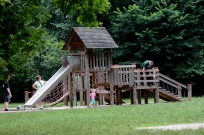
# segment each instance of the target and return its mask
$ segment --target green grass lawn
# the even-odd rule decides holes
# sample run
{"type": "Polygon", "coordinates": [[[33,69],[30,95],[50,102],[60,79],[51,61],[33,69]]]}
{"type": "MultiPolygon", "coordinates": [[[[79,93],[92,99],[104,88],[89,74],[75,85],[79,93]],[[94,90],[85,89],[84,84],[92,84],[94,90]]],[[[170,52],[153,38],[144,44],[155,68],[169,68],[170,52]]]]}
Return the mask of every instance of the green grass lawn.
{"type": "MultiPolygon", "coordinates": [[[[78,109],[73,109],[49,111],[44,110],[35,112],[9,113],[0,113],[0,135],[66,135],[173,135],[171,134],[180,135],[204,135],[204,129],[193,130],[187,129],[189,130],[173,131],[169,130],[165,131],[161,130],[138,130],[137,127],[159,126],[176,124],[199,123],[204,123],[204,99],[200,97],[201,98],[193,98],[192,101],[164,103],[151,104],[135,105],[131,105],[113,106],[92,108],[78,109]]],[[[15,107],[19,104],[10,104],[9,108],[10,107],[15,107]]],[[[3,109],[3,104],[1,104],[1,105],[3,109]]]]}

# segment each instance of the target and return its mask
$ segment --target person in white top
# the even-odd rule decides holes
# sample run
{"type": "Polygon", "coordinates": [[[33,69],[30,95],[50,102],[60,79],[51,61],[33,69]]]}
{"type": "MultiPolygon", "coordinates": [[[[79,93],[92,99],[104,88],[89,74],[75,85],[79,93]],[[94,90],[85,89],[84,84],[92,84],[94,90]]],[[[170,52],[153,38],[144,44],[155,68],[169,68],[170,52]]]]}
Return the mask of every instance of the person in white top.
{"type": "MultiPolygon", "coordinates": [[[[40,89],[46,82],[47,81],[41,80],[41,76],[39,75],[36,76],[36,81],[35,82],[32,86],[36,91],[40,89]]],[[[39,109],[43,109],[44,104],[44,100],[41,101],[43,102],[38,103],[38,105],[39,109]]]]}

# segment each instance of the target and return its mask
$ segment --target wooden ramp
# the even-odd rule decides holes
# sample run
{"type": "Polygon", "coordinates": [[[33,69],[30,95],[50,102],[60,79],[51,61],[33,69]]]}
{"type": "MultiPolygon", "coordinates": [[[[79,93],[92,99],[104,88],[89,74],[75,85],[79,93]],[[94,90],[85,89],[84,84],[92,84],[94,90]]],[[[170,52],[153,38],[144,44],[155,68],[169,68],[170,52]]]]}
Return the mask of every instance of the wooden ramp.
{"type": "MultiPolygon", "coordinates": [[[[165,89],[159,89],[159,98],[160,98],[166,101],[173,101],[174,102],[179,101],[183,101],[182,97],[177,96],[179,95],[174,95],[174,93],[170,93],[170,91],[166,91],[165,89]]],[[[154,95],[154,90],[152,89],[146,89],[146,92],[147,90],[149,94],[154,95]]]]}
{"type": "MultiPolygon", "coordinates": [[[[104,96],[105,101],[110,104],[110,94],[103,94],[104,96]]],[[[114,95],[114,103],[116,103],[116,97],[114,95]]],[[[122,103],[126,103],[126,102],[122,100],[122,103]]]]}

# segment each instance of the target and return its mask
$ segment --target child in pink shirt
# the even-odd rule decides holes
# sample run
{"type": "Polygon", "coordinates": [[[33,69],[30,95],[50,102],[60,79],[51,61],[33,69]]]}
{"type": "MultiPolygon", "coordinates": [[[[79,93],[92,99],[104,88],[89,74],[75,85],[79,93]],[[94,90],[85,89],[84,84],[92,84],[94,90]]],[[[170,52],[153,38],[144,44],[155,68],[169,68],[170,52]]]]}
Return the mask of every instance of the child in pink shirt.
{"type": "Polygon", "coordinates": [[[96,90],[97,89],[92,89],[91,91],[93,92],[90,94],[91,100],[91,102],[89,106],[93,105],[93,107],[96,106],[96,100],[95,102],[96,92],[95,94],[96,90]]]}

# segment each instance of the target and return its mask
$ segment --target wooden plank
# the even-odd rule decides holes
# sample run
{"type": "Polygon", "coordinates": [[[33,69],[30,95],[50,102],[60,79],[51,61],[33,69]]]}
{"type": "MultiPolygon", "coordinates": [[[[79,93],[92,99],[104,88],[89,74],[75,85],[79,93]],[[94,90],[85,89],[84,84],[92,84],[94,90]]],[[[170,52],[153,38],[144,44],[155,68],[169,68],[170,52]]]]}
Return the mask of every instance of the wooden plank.
{"type": "Polygon", "coordinates": [[[135,80],[136,83],[141,82],[159,82],[159,80],[135,80]]]}
{"type": "Polygon", "coordinates": [[[85,46],[88,48],[118,48],[118,46],[116,44],[112,43],[85,43],[85,46]]]}
{"type": "MultiPolygon", "coordinates": [[[[135,72],[144,72],[141,70],[137,69],[135,70],[133,71],[135,72]]],[[[152,69],[148,69],[150,70],[145,70],[145,72],[152,72],[152,69]]],[[[154,69],[156,73],[157,71],[158,73],[159,69],[154,69]]]]}
{"type": "Polygon", "coordinates": [[[94,53],[92,56],[93,59],[92,64],[93,68],[92,71],[96,71],[93,69],[95,69],[96,65],[96,58],[94,53]]]}
{"type": "Polygon", "coordinates": [[[128,74],[129,80],[129,84],[132,85],[133,84],[132,81],[132,75],[133,71],[132,73],[131,68],[128,68],[129,72],[128,74]]]}
{"type": "Polygon", "coordinates": [[[72,52],[68,53],[68,55],[75,56],[81,55],[85,55],[85,52],[79,52],[71,53],[72,52]]]}
{"type": "Polygon", "coordinates": [[[98,56],[99,67],[99,70],[100,72],[104,70],[101,69],[103,68],[102,65],[102,54],[98,54],[99,58],[98,56]]]}
{"type": "Polygon", "coordinates": [[[123,68],[132,67],[136,67],[136,65],[114,65],[110,67],[114,69],[115,68],[123,68]]]}
{"type": "Polygon", "coordinates": [[[127,67],[123,69],[127,72],[123,74],[125,74],[125,77],[124,82],[129,83],[129,79],[128,74],[127,67]]]}
{"type": "Polygon", "coordinates": [[[90,54],[89,57],[89,64],[90,68],[89,66],[90,71],[94,71],[94,65],[93,67],[94,63],[94,59],[93,55],[90,54]]]}
{"type": "Polygon", "coordinates": [[[105,71],[105,64],[104,66],[105,59],[104,58],[104,54],[102,54],[102,66],[104,69],[101,71],[105,71]]]}
{"type": "MultiPolygon", "coordinates": [[[[122,85],[124,85],[125,81],[126,77],[125,79],[125,73],[123,73],[122,76],[122,85]]],[[[122,69],[121,67],[121,70],[124,70],[126,68],[122,69]]]]}
{"type": "Polygon", "coordinates": [[[101,38],[102,37],[96,36],[92,36],[90,39],[90,36],[83,36],[85,37],[80,37],[84,43],[114,43],[113,39],[110,37],[106,36],[101,38]]]}
{"type": "Polygon", "coordinates": [[[98,60],[99,62],[98,54],[95,54],[95,56],[96,66],[93,68],[96,68],[95,71],[99,71],[99,65],[97,64],[99,64],[98,60]]]}

